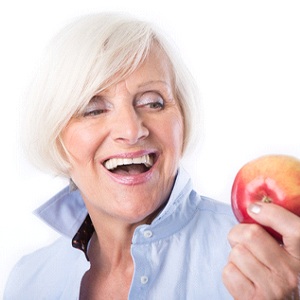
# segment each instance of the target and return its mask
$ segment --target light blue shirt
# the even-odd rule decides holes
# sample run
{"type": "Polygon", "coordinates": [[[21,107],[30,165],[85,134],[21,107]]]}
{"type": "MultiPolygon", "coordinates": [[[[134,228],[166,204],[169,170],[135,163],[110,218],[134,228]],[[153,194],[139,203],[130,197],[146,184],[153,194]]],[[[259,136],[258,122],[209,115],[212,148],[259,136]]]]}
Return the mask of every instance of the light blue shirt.
{"type": "MultiPolygon", "coordinates": [[[[206,299],[215,300],[221,300],[232,299],[222,282],[222,271],[227,262],[230,247],[227,240],[227,235],[230,229],[236,222],[229,205],[200,196],[193,190],[190,178],[185,171],[181,168],[178,173],[171,195],[166,206],[150,225],[142,225],[136,228],[132,240],[131,252],[134,263],[134,272],[128,299],[140,300],[144,299],[157,300],[163,299],[180,300],[206,299]]],[[[78,299],[82,276],[88,270],[90,265],[81,251],[71,246],[71,241],[87,215],[87,211],[78,190],[72,191],[67,187],[51,199],[36,211],[38,215],[63,236],[51,245],[22,258],[17,264],[10,275],[6,288],[4,299],[9,300],[78,299]]]]}

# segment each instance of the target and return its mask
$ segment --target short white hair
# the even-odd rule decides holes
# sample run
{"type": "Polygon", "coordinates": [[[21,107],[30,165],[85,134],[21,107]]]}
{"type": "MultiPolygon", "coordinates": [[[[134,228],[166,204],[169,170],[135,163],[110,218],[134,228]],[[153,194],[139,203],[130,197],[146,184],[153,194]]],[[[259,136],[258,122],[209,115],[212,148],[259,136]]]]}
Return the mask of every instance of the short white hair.
{"type": "Polygon", "coordinates": [[[100,91],[117,82],[137,69],[147,56],[153,43],[159,46],[166,54],[170,62],[174,78],[174,88],[175,96],[181,106],[184,122],[184,150],[191,139],[192,133],[193,115],[197,113],[198,92],[194,81],[173,44],[161,31],[152,24],[131,17],[123,14],[111,13],[101,13],[81,17],[64,28],[50,43],[31,87],[26,107],[25,120],[25,149],[32,163],[40,169],[59,175],[68,176],[69,164],[60,138],[60,134],[71,118],[83,109],[94,95],[100,91]]]}

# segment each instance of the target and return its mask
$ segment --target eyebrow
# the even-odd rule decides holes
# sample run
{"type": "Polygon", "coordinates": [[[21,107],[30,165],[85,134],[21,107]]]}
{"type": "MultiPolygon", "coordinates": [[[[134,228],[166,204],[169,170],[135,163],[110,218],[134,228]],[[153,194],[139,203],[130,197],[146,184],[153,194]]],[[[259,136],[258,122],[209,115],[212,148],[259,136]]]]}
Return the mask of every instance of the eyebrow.
{"type": "MultiPolygon", "coordinates": [[[[171,101],[175,100],[175,93],[173,89],[173,86],[166,81],[162,80],[152,80],[138,85],[138,88],[142,89],[143,88],[147,88],[147,86],[153,86],[156,91],[155,86],[160,86],[164,89],[162,90],[165,96],[165,100],[171,101]]],[[[159,88],[156,90],[159,91],[159,88]]]]}
{"type": "MultiPolygon", "coordinates": [[[[167,82],[168,81],[160,80],[148,80],[150,81],[143,82],[137,86],[137,89],[141,89],[146,88],[149,86],[163,86],[163,88],[168,95],[173,94],[173,90],[172,85],[167,82]]],[[[94,95],[90,100],[89,103],[96,103],[106,98],[106,89],[105,89],[101,91],[100,90],[99,94],[94,95]]]]}
{"type": "Polygon", "coordinates": [[[165,81],[161,80],[153,80],[146,82],[139,85],[138,87],[141,88],[139,87],[144,87],[149,85],[158,84],[162,84],[168,87],[169,88],[171,88],[170,84],[165,81]]]}

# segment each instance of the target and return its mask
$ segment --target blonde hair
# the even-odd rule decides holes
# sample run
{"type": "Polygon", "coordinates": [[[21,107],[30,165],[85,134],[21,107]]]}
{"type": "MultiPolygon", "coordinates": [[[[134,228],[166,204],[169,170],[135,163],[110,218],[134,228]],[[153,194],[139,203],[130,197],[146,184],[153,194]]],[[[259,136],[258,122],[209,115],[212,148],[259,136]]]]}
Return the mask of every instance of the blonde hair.
{"type": "Polygon", "coordinates": [[[60,138],[60,133],[74,115],[84,108],[95,94],[120,80],[138,68],[150,51],[151,45],[155,42],[166,54],[170,61],[173,72],[175,85],[174,90],[183,112],[185,134],[184,149],[190,141],[193,115],[196,111],[197,93],[193,80],[171,42],[152,24],[122,14],[102,13],[82,17],[76,20],[62,30],[52,41],[47,49],[45,57],[33,82],[26,105],[25,124],[25,149],[32,163],[41,169],[52,172],[56,175],[68,176],[69,163],[65,157],[60,138]]]}

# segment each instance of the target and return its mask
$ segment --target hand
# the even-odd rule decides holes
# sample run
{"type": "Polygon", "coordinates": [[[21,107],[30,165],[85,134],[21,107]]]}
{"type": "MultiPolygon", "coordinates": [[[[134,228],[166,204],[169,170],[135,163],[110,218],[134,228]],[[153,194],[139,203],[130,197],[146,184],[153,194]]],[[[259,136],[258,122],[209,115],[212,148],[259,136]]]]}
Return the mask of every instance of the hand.
{"type": "Polygon", "coordinates": [[[232,248],[228,262],[223,272],[223,280],[226,287],[235,299],[250,300],[271,300],[294,299],[300,299],[298,287],[300,278],[300,218],[279,206],[273,204],[261,203],[256,203],[249,206],[248,213],[260,224],[271,227],[283,236],[283,245],[281,245],[261,226],[257,224],[239,224],[234,227],[229,234],[228,238],[232,248]]]}

